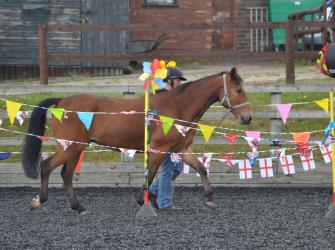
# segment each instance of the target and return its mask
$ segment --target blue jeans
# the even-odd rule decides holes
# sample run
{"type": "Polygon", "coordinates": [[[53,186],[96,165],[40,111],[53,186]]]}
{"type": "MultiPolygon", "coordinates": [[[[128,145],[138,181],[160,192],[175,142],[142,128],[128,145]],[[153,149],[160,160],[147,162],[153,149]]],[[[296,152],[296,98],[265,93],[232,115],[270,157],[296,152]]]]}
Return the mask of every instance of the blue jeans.
{"type": "Polygon", "coordinates": [[[161,166],[161,170],[160,175],[151,185],[149,188],[152,193],[156,195],[157,199],[157,203],[159,208],[165,208],[173,204],[172,197],[173,188],[172,185],[177,176],[181,173],[183,164],[181,159],[179,162],[175,163],[171,161],[170,154],[168,154],[165,159],[161,166]]]}

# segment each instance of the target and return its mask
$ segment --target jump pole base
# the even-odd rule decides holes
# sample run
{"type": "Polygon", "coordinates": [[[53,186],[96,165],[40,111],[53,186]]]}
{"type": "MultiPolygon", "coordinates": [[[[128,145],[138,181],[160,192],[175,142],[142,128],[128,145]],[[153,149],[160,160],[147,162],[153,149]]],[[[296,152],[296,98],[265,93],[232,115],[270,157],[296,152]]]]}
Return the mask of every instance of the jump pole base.
{"type": "Polygon", "coordinates": [[[137,213],[135,217],[137,218],[150,217],[157,217],[157,212],[156,214],[155,210],[151,204],[150,200],[148,203],[148,205],[143,204],[139,211],[137,213]]]}
{"type": "MultiPolygon", "coordinates": [[[[335,220],[335,208],[334,201],[332,201],[328,208],[328,211],[326,215],[326,219],[331,220],[335,220]]],[[[335,199],[335,196],[332,197],[335,199]]],[[[334,193],[333,195],[335,195],[334,193]]]]}

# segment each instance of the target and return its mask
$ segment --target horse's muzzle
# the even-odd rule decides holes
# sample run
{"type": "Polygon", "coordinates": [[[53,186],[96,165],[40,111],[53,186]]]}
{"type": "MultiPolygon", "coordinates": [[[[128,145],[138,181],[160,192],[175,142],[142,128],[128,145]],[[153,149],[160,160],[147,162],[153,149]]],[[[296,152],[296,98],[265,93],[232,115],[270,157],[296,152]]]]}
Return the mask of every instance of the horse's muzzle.
{"type": "Polygon", "coordinates": [[[252,119],[252,115],[241,115],[240,118],[240,123],[242,124],[246,124],[246,125],[250,124],[250,123],[252,119]]]}

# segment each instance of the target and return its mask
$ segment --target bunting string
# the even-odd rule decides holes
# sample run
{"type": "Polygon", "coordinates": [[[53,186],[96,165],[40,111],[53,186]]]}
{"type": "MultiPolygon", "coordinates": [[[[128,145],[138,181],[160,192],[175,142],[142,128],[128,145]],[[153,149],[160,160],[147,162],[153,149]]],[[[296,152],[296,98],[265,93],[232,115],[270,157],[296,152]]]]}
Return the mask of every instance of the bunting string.
{"type": "MultiPolygon", "coordinates": [[[[144,114],[144,112],[132,111],[122,111],[120,112],[92,112],[92,113],[100,115],[118,115],[122,114],[126,115],[139,114],[144,114]]],[[[48,108],[29,104],[19,103],[23,106],[27,106],[30,107],[43,109],[47,110],[51,108],[48,108]]],[[[83,111],[78,111],[64,110],[64,113],[76,113],[81,112],[83,111]]],[[[8,101],[8,99],[0,98],[0,100],[4,101],[8,101]]],[[[30,111],[26,111],[28,112],[32,112],[31,109],[30,111]]]]}
{"type": "MultiPolygon", "coordinates": [[[[121,148],[96,144],[74,141],[61,138],[49,137],[43,136],[43,137],[49,139],[47,140],[61,141],[78,144],[86,145],[92,148],[95,148],[96,146],[112,150],[120,150],[121,148]]],[[[42,137],[39,135],[37,135],[29,133],[22,132],[20,131],[10,130],[3,127],[0,127],[0,132],[1,130],[18,134],[32,136],[40,139],[42,137]]],[[[256,152],[263,153],[273,153],[277,150],[275,149],[271,149],[273,150],[260,150],[256,152]]],[[[247,151],[242,151],[238,152],[233,152],[228,154],[237,155],[241,154],[243,155],[247,153],[247,151]]],[[[188,153],[182,153],[180,152],[176,154],[178,154],[182,155],[183,154],[191,154],[198,155],[203,153],[194,153],[196,152],[188,153]]],[[[159,151],[160,154],[170,154],[175,152],[163,151],[159,151]]],[[[295,146],[291,148],[285,148],[287,152],[288,151],[293,150],[297,150],[295,146]]],[[[221,152],[210,152],[211,154],[216,155],[220,155],[223,153],[221,152]]],[[[308,146],[313,149],[317,147],[320,143],[315,142],[318,144],[316,145],[308,146]]],[[[145,151],[141,150],[136,150],[138,152],[142,153],[145,151]]],[[[127,149],[130,150],[134,150],[136,149],[127,149]]]]}
{"type": "MultiPolygon", "coordinates": [[[[166,124],[166,126],[172,127],[173,123],[171,120],[172,119],[179,122],[197,126],[203,126],[205,125],[199,123],[187,121],[186,120],[176,119],[160,115],[160,117],[165,117],[166,119],[162,122],[166,124]]],[[[105,115],[118,115],[122,114],[127,115],[140,114],[144,114],[144,112],[130,111],[123,111],[119,112],[90,112],[94,114],[105,115]]],[[[246,130],[230,128],[218,126],[210,126],[211,128],[226,131],[230,131],[244,133],[245,131],[246,130]]],[[[281,135],[292,135],[298,132],[279,132],[261,131],[262,134],[281,135]]],[[[28,106],[36,108],[49,109],[51,108],[42,107],[34,105],[18,103],[24,106],[28,106]]],[[[80,111],[75,111],[67,110],[63,109],[66,118],[66,113],[80,113],[80,111]]],[[[323,130],[316,130],[314,131],[310,131],[311,134],[323,132],[323,130]]],[[[223,135],[226,133],[221,133],[217,131],[213,131],[210,133],[214,133],[218,134],[223,135]]],[[[188,127],[189,129],[198,130],[202,130],[192,127],[188,127]]],[[[0,98],[0,99],[0,100],[7,101],[9,100],[2,98],[0,98]]],[[[163,131],[166,132],[166,130],[163,131]]],[[[30,112],[32,111],[27,111],[30,112]]]]}

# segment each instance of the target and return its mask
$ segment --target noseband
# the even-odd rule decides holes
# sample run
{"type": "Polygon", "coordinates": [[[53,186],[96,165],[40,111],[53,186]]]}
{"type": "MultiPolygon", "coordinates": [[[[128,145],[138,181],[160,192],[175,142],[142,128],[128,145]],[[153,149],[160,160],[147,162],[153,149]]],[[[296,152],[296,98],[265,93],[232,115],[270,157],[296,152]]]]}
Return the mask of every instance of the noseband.
{"type": "Polygon", "coordinates": [[[227,110],[223,117],[224,119],[228,113],[235,109],[248,105],[249,105],[249,102],[245,102],[240,104],[234,105],[231,104],[229,94],[228,96],[228,92],[226,80],[226,74],[223,74],[223,80],[224,96],[220,102],[223,105],[224,102],[226,101],[228,108],[227,106],[227,110]]]}

